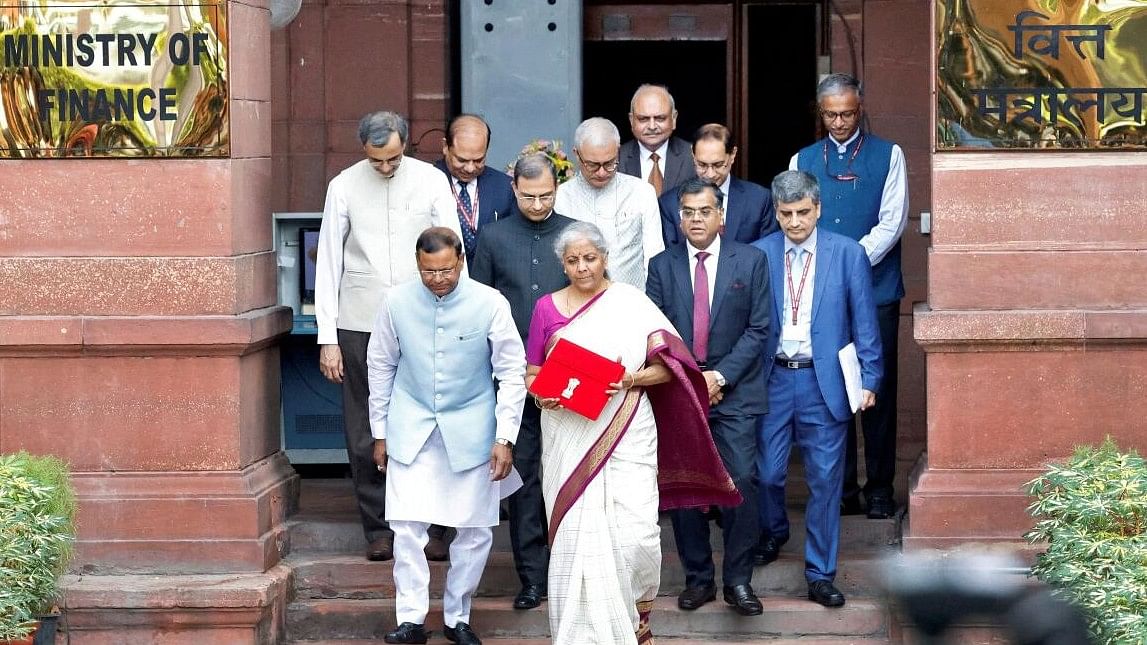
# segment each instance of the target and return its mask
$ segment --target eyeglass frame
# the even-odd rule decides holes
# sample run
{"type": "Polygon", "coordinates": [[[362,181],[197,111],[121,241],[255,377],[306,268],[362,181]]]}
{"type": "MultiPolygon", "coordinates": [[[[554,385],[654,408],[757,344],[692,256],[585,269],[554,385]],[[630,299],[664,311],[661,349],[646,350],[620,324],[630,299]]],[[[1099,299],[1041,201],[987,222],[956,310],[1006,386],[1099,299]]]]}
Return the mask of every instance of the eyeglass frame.
{"type": "Polygon", "coordinates": [[[620,165],[620,157],[618,156],[609,161],[603,162],[598,162],[586,161],[578,150],[575,149],[575,153],[583,170],[588,172],[594,174],[603,169],[610,173],[615,172],[620,165]]]}
{"type": "Polygon", "coordinates": [[[447,278],[460,268],[461,264],[461,261],[457,261],[452,267],[444,269],[431,269],[427,270],[419,269],[418,271],[421,276],[426,279],[447,278]]]}
{"type": "Polygon", "coordinates": [[[685,207],[680,208],[678,212],[680,218],[684,221],[698,219],[701,221],[705,221],[716,215],[720,215],[723,209],[719,206],[706,206],[696,209],[685,207]]]}
{"type": "Polygon", "coordinates": [[[374,168],[380,168],[384,165],[388,164],[394,168],[396,168],[400,166],[404,157],[404,153],[399,153],[397,156],[386,159],[379,159],[372,157],[368,154],[367,157],[368,163],[374,168]]]}
{"type": "Polygon", "coordinates": [[[839,118],[843,121],[850,121],[858,118],[862,110],[859,106],[851,110],[847,110],[839,112],[829,111],[821,109],[819,111],[822,118],[831,123],[839,118]]]}
{"type": "Polygon", "coordinates": [[[551,192],[546,194],[540,195],[516,194],[516,199],[520,202],[528,204],[538,203],[544,206],[552,205],[556,200],[556,193],[551,192]]]}

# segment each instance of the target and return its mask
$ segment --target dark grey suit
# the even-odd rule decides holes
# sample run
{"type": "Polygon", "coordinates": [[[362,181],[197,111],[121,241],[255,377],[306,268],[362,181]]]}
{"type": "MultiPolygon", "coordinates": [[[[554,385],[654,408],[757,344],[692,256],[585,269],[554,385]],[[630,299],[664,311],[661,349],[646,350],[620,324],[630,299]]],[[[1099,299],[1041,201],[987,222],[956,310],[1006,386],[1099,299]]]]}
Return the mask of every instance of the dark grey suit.
{"type": "MultiPolygon", "coordinates": [[[[663,175],[663,194],[686,180],[695,176],[691,146],[687,141],[674,136],[668,140],[667,152],[665,162],[665,171],[663,175]]],[[[646,179],[641,172],[641,155],[639,142],[635,139],[627,142],[620,147],[619,156],[619,172],[644,179],[646,179]]]]}
{"type": "MultiPolygon", "coordinates": [[[[726,380],[723,400],[711,408],[709,423],[718,452],[743,499],[741,506],[722,508],[725,552],[722,580],[725,587],[750,583],[754,549],[758,538],[756,464],[756,417],[767,412],[767,400],[761,396],[764,387],[761,354],[769,329],[771,302],[766,256],[757,249],[722,237],[713,290],[706,369],[719,371],[726,380]]],[[[681,244],[670,248],[651,259],[647,281],[647,294],[673,324],[688,347],[693,345],[693,291],[687,245],[681,244]]],[[[715,575],[706,517],[699,509],[673,511],[672,517],[678,552],[686,573],[686,583],[690,588],[714,584],[715,575]]]]}

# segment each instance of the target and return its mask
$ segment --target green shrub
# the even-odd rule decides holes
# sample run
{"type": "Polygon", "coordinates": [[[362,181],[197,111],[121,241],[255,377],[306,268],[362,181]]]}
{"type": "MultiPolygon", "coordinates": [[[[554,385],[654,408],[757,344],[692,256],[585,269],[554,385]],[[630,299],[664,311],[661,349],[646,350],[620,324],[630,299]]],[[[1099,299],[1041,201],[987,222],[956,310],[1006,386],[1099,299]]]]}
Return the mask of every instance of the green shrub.
{"type": "Polygon", "coordinates": [[[1095,641],[1104,644],[1147,643],[1147,462],[1135,453],[1121,453],[1109,436],[1100,447],[1081,446],[1065,464],[1051,466],[1046,473],[1027,484],[1028,492],[1037,498],[1027,509],[1038,521],[1025,536],[1032,543],[1047,541],[1047,551],[1038,557],[1032,573],[1055,588],[1083,611],[1095,641]]]}
{"type": "Polygon", "coordinates": [[[38,457],[23,453],[0,456],[0,640],[25,637],[31,630],[37,617],[51,610],[56,598],[58,579],[68,564],[74,539],[75,500],[65,463],[54,457],[38,457]]]}

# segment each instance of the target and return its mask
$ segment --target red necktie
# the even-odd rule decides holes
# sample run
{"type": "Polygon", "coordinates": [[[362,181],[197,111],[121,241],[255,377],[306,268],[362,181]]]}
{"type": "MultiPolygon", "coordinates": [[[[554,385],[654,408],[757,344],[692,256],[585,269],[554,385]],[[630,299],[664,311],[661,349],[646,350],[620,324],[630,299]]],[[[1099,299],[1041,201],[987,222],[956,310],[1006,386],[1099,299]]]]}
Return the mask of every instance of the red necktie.
{"type": "Polygon", "coordinates": [[[693,333],[693,352],[698,363],[704,363],[707,357],[708,341],[710,321],[708,277],[704,262],[711,254],[705,251],[701,251],[696,254],[697,260],[694,279],[693,333]]]}

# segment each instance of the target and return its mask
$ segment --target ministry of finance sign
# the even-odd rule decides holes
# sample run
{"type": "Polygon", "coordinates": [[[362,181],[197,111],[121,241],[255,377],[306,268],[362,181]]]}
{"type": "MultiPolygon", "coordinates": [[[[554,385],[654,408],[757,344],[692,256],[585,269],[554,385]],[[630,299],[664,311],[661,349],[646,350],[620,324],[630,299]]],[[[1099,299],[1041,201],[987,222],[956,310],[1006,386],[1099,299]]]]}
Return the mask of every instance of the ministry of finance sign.
{"type": "Polygon", "coordinates": [[[104,2],[15,2],[0,0],[0,158],[228,156],[229,152],[227,42],[226,2],[133,0],[104,2]]]}
{"type": "Polygon", "coordinates": [[[943,0],[937,2],[937,149],[1141,149],[1147,147],[1147,112],[1143,109],[1147,87],[1147,0],[943,0]]]}

